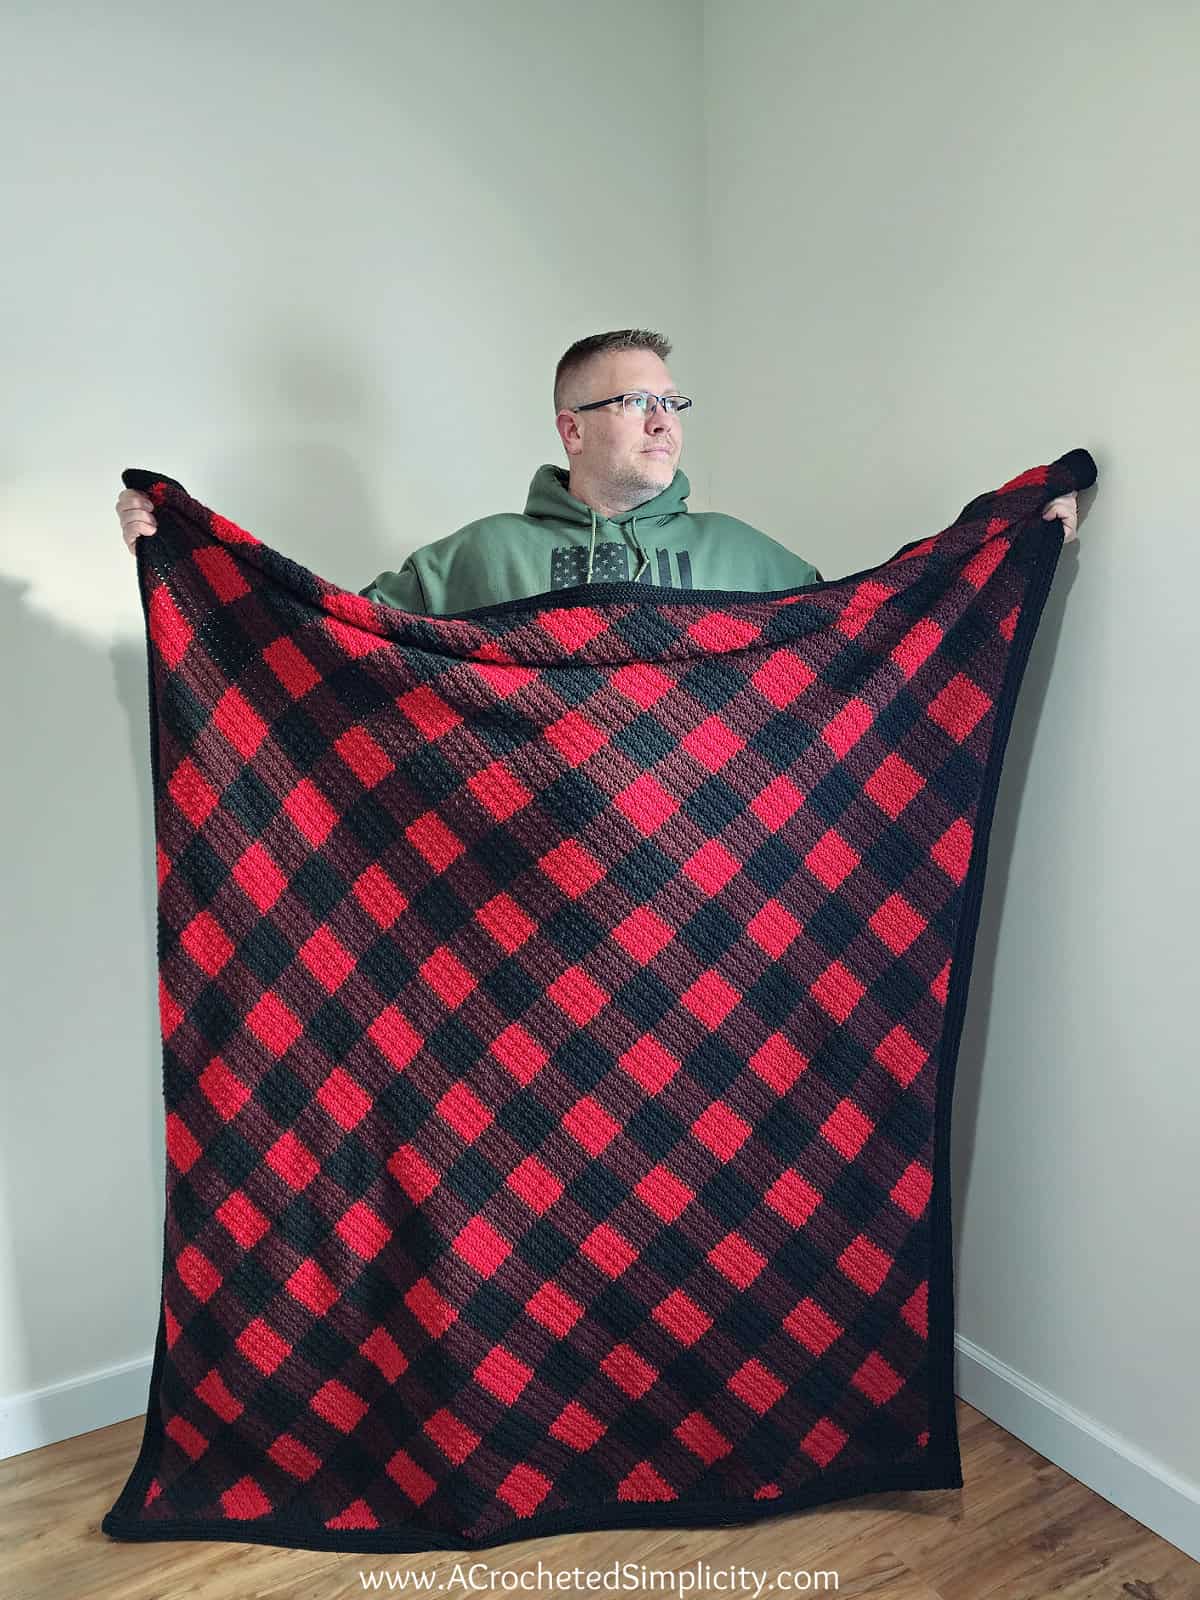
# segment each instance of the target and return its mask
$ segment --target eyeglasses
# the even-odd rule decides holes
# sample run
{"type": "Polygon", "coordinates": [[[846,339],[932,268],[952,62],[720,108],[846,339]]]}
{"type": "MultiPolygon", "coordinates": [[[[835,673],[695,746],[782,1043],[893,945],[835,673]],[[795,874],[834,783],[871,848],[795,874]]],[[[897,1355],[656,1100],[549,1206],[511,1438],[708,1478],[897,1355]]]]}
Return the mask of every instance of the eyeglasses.
{"type": "Polygon", "coordinates": [[[691,399],[677,394],[660,396],[648,391],[640,390],[626,393],[576,407],[567,409],[578,412],[594,409],[621,402],[624,415],[642,417],[653,415],[660,403],[666,413],[671,414],[684,411],[694,403],[691,399]]]}

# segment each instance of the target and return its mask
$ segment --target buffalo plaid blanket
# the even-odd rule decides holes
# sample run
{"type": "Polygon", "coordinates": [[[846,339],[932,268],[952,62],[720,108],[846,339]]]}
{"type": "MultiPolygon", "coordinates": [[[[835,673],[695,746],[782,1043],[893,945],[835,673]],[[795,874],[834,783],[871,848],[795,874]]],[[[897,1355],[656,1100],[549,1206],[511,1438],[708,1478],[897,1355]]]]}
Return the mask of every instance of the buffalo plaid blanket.
{"type": "Polygon", "coordinates": [[[949,526],[848,577],[769,594],[602,583],[447,616],[407,614],[324,581],[153,471],[122,474],[156,502],[159,532],[135,545],[148,657],[166,1162],[162,1289],[144,1438],[131,1476],[101,1525],[115,1539],[215,1539],[364,1552],[474,1547],[573,1529],[738,1523],[878,1491],[953,1488],[962,1483],[952,1382],[953,1309],[949,1153],[952,1088],[1001,764],[1026,661],[1062,547],[1062,525],[1040,516],[1048,499],[1096,480],[1092,457],[1079,449],[974,498],[949,526]]]}

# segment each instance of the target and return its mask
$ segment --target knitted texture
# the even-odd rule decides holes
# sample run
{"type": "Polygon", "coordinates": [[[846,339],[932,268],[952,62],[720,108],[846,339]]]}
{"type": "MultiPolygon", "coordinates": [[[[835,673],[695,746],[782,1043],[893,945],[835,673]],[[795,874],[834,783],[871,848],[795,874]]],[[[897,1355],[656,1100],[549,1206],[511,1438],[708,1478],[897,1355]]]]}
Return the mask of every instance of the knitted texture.
{"type": "Polygon", "coordinates": [[[945,529],[850,577],[766,595],[605,582],[445,617],[403,613],[324,581],[151,471],[122,474],[155,501],[159,532],[135,545],[148,655],[166,1160],[163,1282],[146,1424],[137,1465],[101,1527],[117,1539],[221,1539],[361,1552],[470,1548],[570,1529],[737,1523],[875,1491],[954,1488],[962,1483],[952,1384],[950,1109],[994,804],[1016,696],[1063,542],[1045,502],[1095,481],[1095,462],[1080,449],[979,496],[945,529]]]}

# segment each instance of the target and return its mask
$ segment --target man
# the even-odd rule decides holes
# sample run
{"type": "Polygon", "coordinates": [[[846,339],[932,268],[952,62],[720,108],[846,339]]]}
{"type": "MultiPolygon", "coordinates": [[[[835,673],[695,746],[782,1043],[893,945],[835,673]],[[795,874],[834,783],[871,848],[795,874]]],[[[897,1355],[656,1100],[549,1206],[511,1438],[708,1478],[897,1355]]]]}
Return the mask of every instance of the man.
{"type": "Polygon", "coordinates": [[[750,590],[782,589],[823,581],[817,568],[772,538],[731,515],[687,510],[690,483],[679,465],[691,400],[680,394],[665,360],[672,347],[663,336],[637,328],[594,335],[575,343],[559,361],[554,384],[555,423],[570,469],[546,463],[534,473],[523,512],[488,516],[412,553],[397,572],[384,571],[362,593],[406,610],[445,614],[586,583],[635,581],[660,587],[750,590]]]}
{"type": "MultiPolygon", "coordinates": [[[[817,568],[766,534],[734,517],[715,512],[690,513],[685,503],[691,487],[680,467],[684,420],[692,402],[678,391],[665,361],[672,348],[665,336],[637,328],[592,335],[573,344],[558,362],[554,384],[555,424],[569,461],[569,471],[548,462],[534,472],[524,512],[488,515],[412,552],[397,571],[384,571],[359,594],[413,613],[448,614],[589,583],[634,581],[653,586],[763,592],[824,582],[817,568]]],[[[116,503],[126,544],[155,531],[152,501],[137,491],[124,488],[116,503]]],[[[1065,540],[1076,538],[1076,495],[1051,500],[1042,516],[1063,518],[1065,540]]]]}

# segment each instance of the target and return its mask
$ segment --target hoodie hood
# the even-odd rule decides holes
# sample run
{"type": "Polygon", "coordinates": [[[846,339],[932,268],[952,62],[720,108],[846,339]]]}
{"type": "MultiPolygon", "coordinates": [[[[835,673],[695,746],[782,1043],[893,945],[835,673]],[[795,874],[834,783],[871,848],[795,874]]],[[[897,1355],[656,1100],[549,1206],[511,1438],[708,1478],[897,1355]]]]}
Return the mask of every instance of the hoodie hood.
{"type": "Polygon", "coordinates": [[[599,517],[595,509],[568,493],[569,472],[551,462],[538,467],[531,481],[524,512],[529,517],[575,526],[588,527],[590,534],[587,581],[591,581],[597,530],[605,522],[618,526],[630,537],[639,557],[635,582],[649,564],[650,557],[639,536],[638,525],[658,524],[687,512],[686,500],[690,492],[690,483],[683,471],[677,468],[670,483],[656,495],[636,507],[607,518],[599,517]]]}

